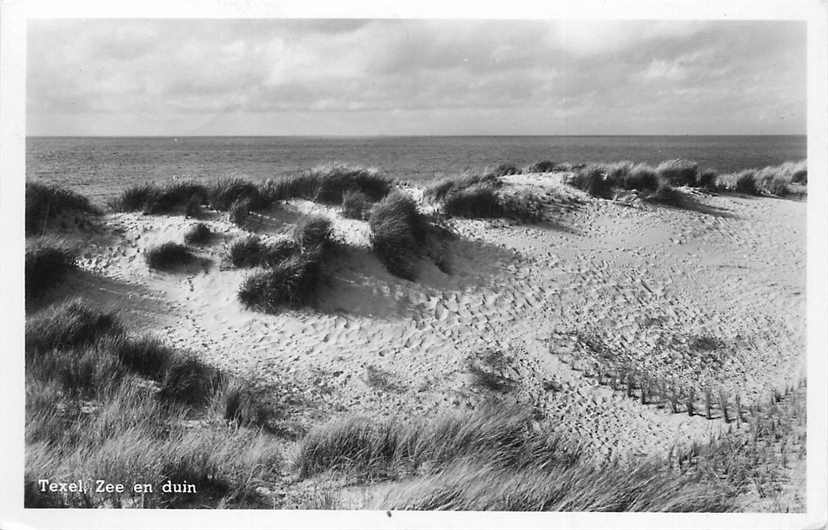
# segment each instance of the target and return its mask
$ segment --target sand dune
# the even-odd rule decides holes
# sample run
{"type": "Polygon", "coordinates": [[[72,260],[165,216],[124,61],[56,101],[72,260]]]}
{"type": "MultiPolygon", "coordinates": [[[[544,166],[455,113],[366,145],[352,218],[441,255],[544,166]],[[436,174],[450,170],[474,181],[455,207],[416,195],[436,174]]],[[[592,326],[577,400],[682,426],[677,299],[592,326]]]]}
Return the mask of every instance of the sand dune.
{"type": "MultiPolygon", "coordinates": [[[[132,326],[149,330],[172,344],[192,350],[220,367],[264,383],[293,387],[293,407],[315,420],[344,412],[394,416],[476,406],[488,391],[476,387],[468,369],[491,351],[504,351],[503,370],[516,385],[507,397],[534,405],[602,455],[662,454],[675,444],[707,436],[726,424],[647,405],[599,383],[571,362],[581,333],[594,333],[641,368],[682,384],[723,388],[747,401],[762,399],[772,388],[799,381],[805,349],[805,202],[691,192],[694,208],[680,209],[649,204],[628,196],[612,201],[595,199],[562,185],[560,174],[507,176],[507,188],[529,187],[548,199],[556,220],[530,227],[504,221],[450,220],[458,238],[449,244],[449,274],[424,261],[418,282],[409,282],[390,275],[370,250],[368,223],[340,218],[337,209],[297,200],[255,217],[249,230],[267,239],[289,234],[300,214],[317,213],[332,218],[336,237],[342,242],[315,307],[268,315],[244,309],[235,296],[247,272],[226,264],[228,245],[246,232],[228,222],[226,214],[212,213],[206,222],[219,237],[200,251],[200,265],[173,274],[149,271],[141,255],[151,245],[178,240],[195,221],[179,216],[147,216],[136,213],[107,214],[99,230],[83,241],[80,264],[87,276],[71,279],[63,290],[88,296],[103,305],[121,307],[132,326]],[[719,341],[714,354],[692,346],[705,336],[719,341]]],[[[409,189],[416,200],[423,201],[421,190],[409,189]]]]}

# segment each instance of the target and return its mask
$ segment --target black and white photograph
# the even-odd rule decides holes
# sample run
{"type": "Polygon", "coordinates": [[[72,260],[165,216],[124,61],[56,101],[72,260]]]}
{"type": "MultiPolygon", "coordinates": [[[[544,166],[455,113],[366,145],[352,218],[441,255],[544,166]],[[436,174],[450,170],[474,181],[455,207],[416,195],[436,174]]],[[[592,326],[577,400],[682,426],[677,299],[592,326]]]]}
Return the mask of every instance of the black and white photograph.
{"type": "Polygon", "coordinates": [[[812,328],[825,326],[824,294],[808,282],[819,225],[809,225],[809,202],[825,189],[824,157],[815,178],[810,135],[809,60],[815,27],[806,17],[593,18],[480,16],[469,7],[468,16],[338,16],[33,16],[16,23],[25,60],[20,172],[3,169],[4,201],[16,203],[18,233],[3,232],[23,274],[11,282],[22,304],[3,308],[18,337],[4,352],[21,367],[1,376],[22,391],[12,404],[20,432],[19,476],[6,475],[19,513],[48,514],[173,509],[265,511],[375,513],[391,526],[411,512],[634,512],[792,514],[825,525],[825,504],[808,504],[825,486],[824,467],[812,478],[814,449],[826,453],[824,430],[809,440],[814,385],[824,400],[825,364],[809,364],[812,328]]]}

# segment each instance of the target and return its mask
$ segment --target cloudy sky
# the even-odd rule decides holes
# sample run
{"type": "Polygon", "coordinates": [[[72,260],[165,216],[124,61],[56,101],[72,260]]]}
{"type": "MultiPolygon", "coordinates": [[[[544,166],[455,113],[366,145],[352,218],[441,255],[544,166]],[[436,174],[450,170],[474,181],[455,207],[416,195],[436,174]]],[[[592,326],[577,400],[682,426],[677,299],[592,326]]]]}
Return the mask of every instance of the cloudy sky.
{"type": "Polygon", "coordinates": [[[806,43],[804,23],[769,21],[581,21],[335,20],[35,20],[29,23],[27,73],[27,126],[29,135],[147,135],[534,134],[804,134],[806,118],[806,43]]]}

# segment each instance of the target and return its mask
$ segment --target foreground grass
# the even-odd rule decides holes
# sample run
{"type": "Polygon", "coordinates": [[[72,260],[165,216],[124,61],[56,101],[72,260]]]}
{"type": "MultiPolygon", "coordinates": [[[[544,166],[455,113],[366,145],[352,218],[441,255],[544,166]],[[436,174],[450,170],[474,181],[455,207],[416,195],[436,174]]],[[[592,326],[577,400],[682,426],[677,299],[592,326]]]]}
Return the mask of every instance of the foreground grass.
{"type": "MultiPolygon", "coordinates": [[[[481,409],[475,412],[432,419],[377,421],[355,418],[340,420],[312,430],[301,443],[295,465],[303,478],[329,473],[346,476],[349,483],[368,484],[383,481],[366,502],[365,508],[423,510],[506,510],[723,512],[750,509],[763,499],[778,499],[784,493],[788,462],[804,456],[804,393],[765,410],[749,428],[673,451],[661,459],[654,457],[599,461],[589,457],[552,425],[534,423],[531,411],[516,405],[481,409]]],[[[803,506],[779,504],[779,509],[803,510],[803,506]]],[[[336,507],[335,501],[324,507],[336,507]]]]}
{"type": "Polygon", "coordinates": [[[533,427],[531,412],[515,406],[491,409],[429,421],[401,422],[377,422],[355,419],[338,422],[312,431],[302,443],[296,464],[303,477],[331,469],[362,480],[393,479],[397,481],[371,502],[370,508],[395,509],[617,511],[728,511],[735,508],[732,498],[733,488],[698,471],[678,471],[661,462],[646,462],[637,464],[599,463],[584,458],[577,446],[552,430],[533,427]]]}
{"type": "Polygon", "coordinates": [[[79,216],[100,215],[100,210],[91,204],[87,197],[55,185],[32,182],[27,182],[25,192],[25,231],[27,235],[44,234],[65,216],[74,214],[79,216]]]}
{"type": "Polygon", "coordinates": [[[414,473],[425,466],[434,469],[447,465],[459,457],[470,455],[484,455],[503,465],[544,467],[556,462],[572,462],[578,458],[580,451],[576,444],[569,443],[559,435],[531,431],[531,416],[527,410],[513,407],[506,407],[500,410],[493,408],[469,415],[448,415],[433,421],[416,420],[411,422],[391,421],[374,421],[358,418],[344,419],[313,430],[302,442],[295,463],[301,476],[307,477],[323,471],[334,470],[368,478],[397,478],[414,473]]]}
{"type": "Polygon", "coordinates": [[[59,284],[65,278],[67,274],[77,269],[76,262],[76,252],[70,245],[61,239],[45,236],[27,239],[25,255],[25,290],[27,302],[39,296],[59,284]]]}
{"type": "Polygon", "coordinates": [[[115,315],[98,311],[78,299],[30,317],[26,330],[26,464],[25,507],[263,507],[268,505],[255,488],[275,477],[283,460],[272,437],[261,430],[244,428],[256,407],[242,398],[245,387],[189,355],[173,350],[152,339],[129,337],[115,315]],[[155,485],[153,493],[98,493],[94,491],[60,494],[40,492],[36,481],[43,478],[55,481],[90,480],[100,478],[125,484],[146,483],[155,485]],[[166,482],[196,484],[196,494],[164,494],[159,487],[166,482]]]}

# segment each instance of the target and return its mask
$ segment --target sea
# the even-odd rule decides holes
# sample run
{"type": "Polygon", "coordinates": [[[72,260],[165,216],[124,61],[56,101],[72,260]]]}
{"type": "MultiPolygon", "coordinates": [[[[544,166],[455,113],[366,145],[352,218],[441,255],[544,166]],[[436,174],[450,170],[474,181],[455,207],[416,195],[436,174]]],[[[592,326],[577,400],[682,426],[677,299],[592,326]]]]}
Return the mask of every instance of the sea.
{"type": "Polygon", "coordinates": [[[480,171],[505,162],[522,167],[541,160],[576,163],[595,161],[608,162],[626,160],[656,164],[661,161],[678,158],[694,160],[703,168],[714,168],[722,173],[806,159],[806,136],[764,136],[505,136],[321,137],[27,137],[27,179],[56,183],[84,194],[103,203],[129,185],[145,182],[161,182],[174,178],[209,180],[226,177],[241,177],[255,181],[297,173],[321,164],[336,162],[372,167],[395,179],[412,183],[421,183],[452,174],[480,171]]]}

